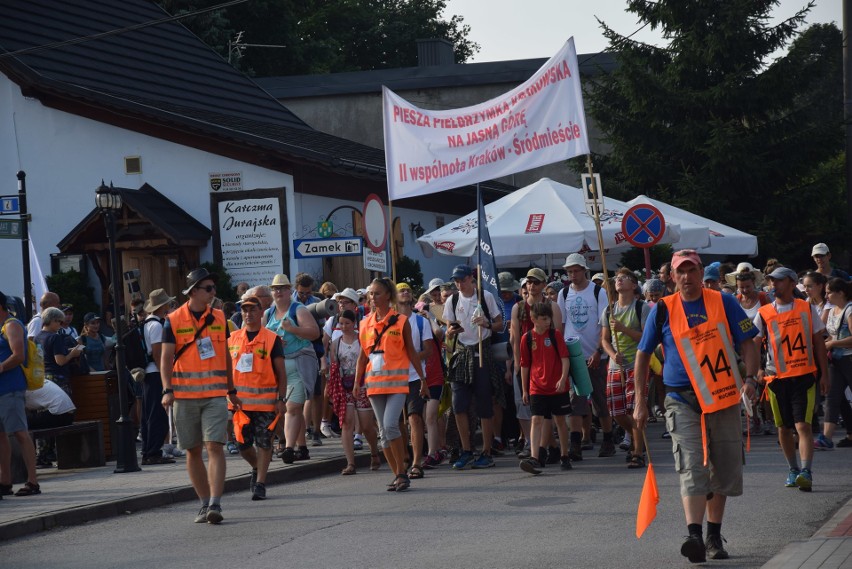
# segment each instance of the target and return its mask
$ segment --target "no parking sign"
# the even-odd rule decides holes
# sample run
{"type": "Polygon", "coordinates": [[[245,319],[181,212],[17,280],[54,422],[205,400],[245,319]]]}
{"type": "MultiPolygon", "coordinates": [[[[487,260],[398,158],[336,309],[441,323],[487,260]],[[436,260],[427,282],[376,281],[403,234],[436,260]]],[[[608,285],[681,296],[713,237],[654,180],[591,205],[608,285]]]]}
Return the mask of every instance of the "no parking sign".
{"type": "Polygon", "coordinates": [[[630,208],[625,214],[622,221],[622,232],[629,243],[634,246],[642,248],[648,248],[658,243],[664,235],[666,226],[663,215],[656,207],[646,204],[639,204],[630,208]]]}

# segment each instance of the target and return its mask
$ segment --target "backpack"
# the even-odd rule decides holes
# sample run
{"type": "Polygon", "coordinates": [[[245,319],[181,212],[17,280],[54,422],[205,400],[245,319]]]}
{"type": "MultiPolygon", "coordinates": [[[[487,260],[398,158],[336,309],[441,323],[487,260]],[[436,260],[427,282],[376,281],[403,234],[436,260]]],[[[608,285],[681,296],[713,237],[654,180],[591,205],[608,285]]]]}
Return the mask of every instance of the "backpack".
{"type": "Polygon", "coordinates": [[[151,361],[147,352],[147,347],[145,343],[143,329],[138,326],[134,326],[122,335],[122,341],[124,349],[124,356],[125,364],[128,369],[142,368],[146,368],[151,361]]]}
{"type": "MultiPolygon", "coordinates": [[[[602,288],[601,286],[596,283],[591,283],[595,286],[593,290],[596,303],[599,302],[599,298],[602,288]]],[[[561,294],[563,298],[563,301],[567,301],[567,297],[569,292],[570,285],[563,287],[561,294]]]]}
{"type": "MultiPolygon", "coordinates": [[[[644,306],[645,302],[641,299],[637,298],[634,303],[634,308],[635,314],[637,321],[641,328],[641,316],[644,306]]],[[[610,306],[608,305],[605,310],[605,321],[609,322],[610,316],[610,306]]],[[[659,308],[658,311],[659,314],[659,308]]]]}
{"type": "MultiPolygon", "coordinates": [[[[24,331],[24,342],[25,354],[24,361],[20,366],[26,379],[27,390],[31,391],[39,389],[43,387],[45,378],[44,357],[41,347],[36,344],[33,339],[26,337],[26,328],[20,323],[24,331]]],[[[0,331],[3,336],[7,336],[5,332],[8,319],[0,331]]]]}
{"type": "MultiPolygon", "coordinates": [[[[485,317],[489,320],[491,320],[490,312],[488,306],[487,302],[485,300],[485,295],[482,293],[481,304],[485,317]]],[[[460,292],[455,292],[451,298],[451,304],[453,312],[453,316],[456,317],[456,308],[458,301],[460,292]]]]}

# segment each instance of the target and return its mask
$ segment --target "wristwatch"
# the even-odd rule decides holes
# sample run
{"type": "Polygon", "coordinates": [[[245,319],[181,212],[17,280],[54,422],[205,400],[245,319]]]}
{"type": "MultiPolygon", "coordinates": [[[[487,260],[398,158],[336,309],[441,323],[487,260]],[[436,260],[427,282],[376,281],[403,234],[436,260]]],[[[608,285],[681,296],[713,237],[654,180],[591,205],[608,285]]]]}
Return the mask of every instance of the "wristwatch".
{"type": "Polygon", "coordinates": [[[175,391],[171,388],[166,388],[162,390],[162,395],[164,396],[168,394],[173,394],[174,392],[175,391]]]}

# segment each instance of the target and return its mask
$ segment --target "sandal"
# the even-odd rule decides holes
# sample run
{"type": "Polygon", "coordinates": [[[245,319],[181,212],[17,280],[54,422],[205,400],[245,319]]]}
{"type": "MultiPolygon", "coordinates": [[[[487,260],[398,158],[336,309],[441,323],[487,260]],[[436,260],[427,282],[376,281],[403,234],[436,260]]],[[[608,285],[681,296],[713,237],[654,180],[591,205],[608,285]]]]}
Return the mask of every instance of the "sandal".
{"type": "Polygon", "coordinates": [[[404,492],[409,490],[410,486],[410,480],[408,476],[404,475],[398,475],[397,480],[396,486],[395,488],[396,492],[404,492]]]}
{"type": "Polygon", "coordinates": [[[419,465],[412,465],[408,472],[408,477],[411,479],[421,479],[424,477],[424,473],[423,468],[419,465]]]}
{"type": "Polygon", "coordinates": [[[634,469],[645,468],[646,464],[644,456],[636,454],[634,454],[631,459],[627,466],[628,469],[634,469]]]}
{"type": "Polygon", "coordinates": [[[29,496],[34,495],[41,494],[40,485],[26,482],[24,486],[18,489],[14,496],[29,496]]]}
{"type": "Polygon", "coordinates": [[[392,480],[392,482],[387,485],[387,491],[392,492],[398,491],[397,490],[397,480],[403,475],[399,475],[392,480]]]}
{"type": "Polygon", "coordinates": [[[374,454],[372,455],[371,456],[371,461],[370,468],[372,471],[376,471],[380,469],[381,464],[381,460],[379,455],[378,454],[374,454]]]}
{"type": "Polygon", "coordinates": [[[350,463],[341,471],[341,475],[353,475],[357,473],[355,465],[350,463]]]}

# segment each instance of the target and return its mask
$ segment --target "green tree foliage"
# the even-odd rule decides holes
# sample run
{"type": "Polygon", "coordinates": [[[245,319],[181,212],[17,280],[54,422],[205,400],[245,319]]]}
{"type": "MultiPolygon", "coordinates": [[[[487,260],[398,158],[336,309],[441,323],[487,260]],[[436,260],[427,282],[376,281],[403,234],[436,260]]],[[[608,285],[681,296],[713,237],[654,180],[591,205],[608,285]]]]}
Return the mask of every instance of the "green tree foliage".
{"type": "MultiPolygon", "coordinates": [[[[444,19],[446,0],[253,0],[230,8],[186,19],[181,22],[212,48],[228,60],[228,43],[242,30],[242,42],[248,44],[280,45],[285,48],[247,47],[240,58],[231,57],[231,62],[248,73],[259,76],[313,74],[417,66],[417,51],[415,39],[442,38],[453,42],[456,62],[466,62],[480,47],[468,38],[470,29],[459,15],[444,19]]],[[[186,13],[217,4],[221,0],[161,0],[157,3],[171,14],[186,13]]]]}
{"type": "Polygon", "coordinates": [[[397,282],[406,282],[412,287],[415,300],[423,292],[423,275],[419,261],[411,259],[407,256],[403,256],[396,262],[396,270],[397,282]]]}
{"type": "Polygon", "coordinates": [[[587,106],[602,132],[609,154],[594,158],[612,196],[627,200],[642,193],[758,235],[762,255],[779,257],[796,268],[809,266],[810,245],[818,241],[832,242],[832,250],[843,248],[849,237],[840,239],[843,191],[834,166],[843,148],[842,36],[834,24],[816,25],[797,35],[810,5],[783,23],[770,27],[768,17],[778,0],[721,1],[713,0],[629,0],[627,9],[662,34],[669,45],[657,48],[623,37],[602,23],[611,50],[618,52],[619,68],[588,86],[587,106]],[[789,53],[773,62],[769,56],[789,44],[789,53]]]}
{"type": "Polygon", "coordinates": [[[231,276],[223,266],[212,262],[204,262],[199,267],[208,270],[208,272],[217,276],[216,285],[216,296],[225,302],[229,301],[234,302],[238,300],[231,276]]]}
{"type": "Polygon", "coordinates": [[[72,305],[74,310],[74,318],[72,325],[78,330],[82,328],[84,315],[89,312],[101,314],[99,306],[94,300],[94,289],[88,284],[88,280],[82,273],[72,270],[47,276],[46,281],[49,290],[58,294],[62,305],[72,305]]]}

